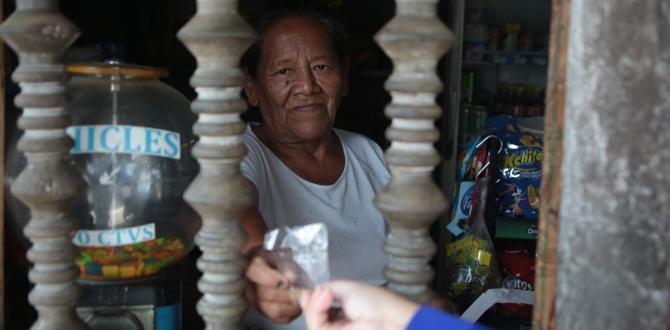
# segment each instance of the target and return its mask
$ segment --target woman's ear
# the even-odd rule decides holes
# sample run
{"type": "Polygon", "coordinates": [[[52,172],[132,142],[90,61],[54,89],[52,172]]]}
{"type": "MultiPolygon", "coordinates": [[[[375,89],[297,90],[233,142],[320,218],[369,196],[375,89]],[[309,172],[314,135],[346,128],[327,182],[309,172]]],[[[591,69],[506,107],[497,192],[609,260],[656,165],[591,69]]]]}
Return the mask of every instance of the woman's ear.
{"type": "Polygon", "coordinates": [[[243,73],[244,71],[245,77],[244,90],[247,97],[248,103],[253,107],[257,107],[259,103],[258,98],[258,94],[257,94],[255,81],[246,68],[243,68],[243,73]]]}

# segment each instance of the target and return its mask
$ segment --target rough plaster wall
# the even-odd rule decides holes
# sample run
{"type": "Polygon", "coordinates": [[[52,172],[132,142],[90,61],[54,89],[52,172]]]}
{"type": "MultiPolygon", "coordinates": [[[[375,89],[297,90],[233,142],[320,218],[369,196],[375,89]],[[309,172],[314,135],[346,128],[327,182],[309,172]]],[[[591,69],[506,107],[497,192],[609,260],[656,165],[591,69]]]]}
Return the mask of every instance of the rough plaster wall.
{"type": "Polygon", "coordinates": [[[668,329],[670,268],[670,0],[610,0],[604,1],[572,0],[568,55],[567,104],[565,116],[564,155],[562,169],[563,185],[558,249],[559,263],[556,305],[557,329],[668,329]]]}

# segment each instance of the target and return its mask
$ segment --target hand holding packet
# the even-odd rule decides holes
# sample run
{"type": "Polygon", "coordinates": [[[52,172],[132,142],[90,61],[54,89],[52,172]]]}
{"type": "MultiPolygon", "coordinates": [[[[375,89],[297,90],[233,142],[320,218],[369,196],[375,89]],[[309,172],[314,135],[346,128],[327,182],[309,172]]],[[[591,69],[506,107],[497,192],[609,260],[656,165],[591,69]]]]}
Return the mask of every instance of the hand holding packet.
{"type": "Polygon", "coordinates": [[[290,285],[293,291],[294,298],[299,299],[301,289],[311,289],[319,284],[327,282],[330,278],[328,252],[328,232],[324,223],[315,223],[303,226],[277,228],[267,233],[264,238],[264,249],[268,253],[270,260],[279,271],[290,281],[290,285]]]}

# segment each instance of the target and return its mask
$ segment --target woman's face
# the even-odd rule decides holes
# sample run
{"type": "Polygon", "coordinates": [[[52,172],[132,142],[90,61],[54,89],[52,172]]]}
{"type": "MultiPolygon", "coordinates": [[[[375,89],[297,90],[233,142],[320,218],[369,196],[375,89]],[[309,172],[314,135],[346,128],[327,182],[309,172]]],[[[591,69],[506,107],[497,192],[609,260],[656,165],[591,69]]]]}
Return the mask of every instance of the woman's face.
{"type": "Polygon", "coordinates": [[[260,61],[257,70],[256,77],[248,77],[245,88],[250,104],[259,107],[264,121],[265,128],[272,137],[286,143],[298,143],[315,141],[327,134],[330,134],[340,100],[347,92],[347,68],[339,60],[331,40],[323,26],[314,19],[302,17],[290,17],[279,20],[265,32],[260,61]]]}

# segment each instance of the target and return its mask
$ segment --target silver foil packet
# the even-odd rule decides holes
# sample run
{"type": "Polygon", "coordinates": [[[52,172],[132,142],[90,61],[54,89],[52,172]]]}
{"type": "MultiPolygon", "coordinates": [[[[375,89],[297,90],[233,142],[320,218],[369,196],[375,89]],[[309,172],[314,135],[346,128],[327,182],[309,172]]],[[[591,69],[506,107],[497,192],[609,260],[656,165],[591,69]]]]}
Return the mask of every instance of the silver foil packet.
{"type": "Polygon", "coordinates": [[[328,252],[328,232],[324,223],[316,223],[303,226],[277,228],[267,233],[264,238],[264,249],[268,252],[271,261],[280,272],[290,280],[292,286],[296,288],[311,289],[319,284],[327,282],[330,278],[328,252]]]}

